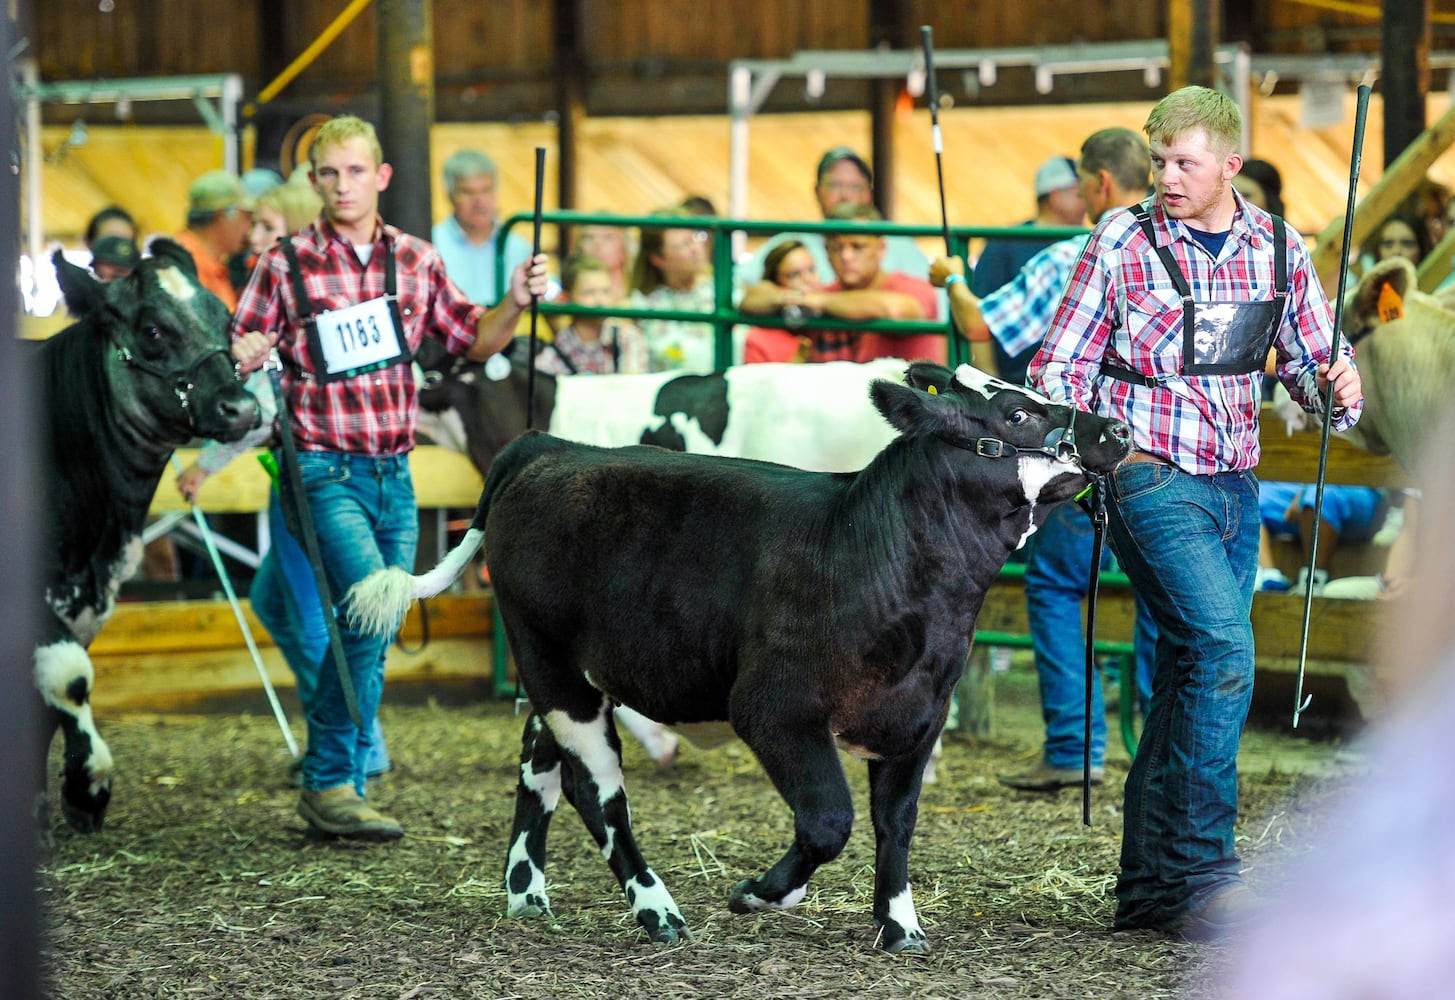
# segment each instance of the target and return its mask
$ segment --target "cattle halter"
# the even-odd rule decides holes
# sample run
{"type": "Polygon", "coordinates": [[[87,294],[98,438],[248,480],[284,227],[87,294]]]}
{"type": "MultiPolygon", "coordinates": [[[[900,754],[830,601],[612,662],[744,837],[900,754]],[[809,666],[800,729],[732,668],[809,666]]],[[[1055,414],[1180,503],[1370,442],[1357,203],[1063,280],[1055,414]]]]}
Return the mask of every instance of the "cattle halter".
{"type": "Polygon", "coordinates": [[[1041,446],[1034,448],[1025,448],[1016,446],[997,438],[985,437],[974,439],[973,451],[978,455],[991,458],[1008,457],[1023,453],[1047,455],[1061,464],[1074,464],[1081,468],[1082,464],[1075,440],[1074,423],[1076,413],[1074,409],[1066,427],[1053,430],[1047,434],[1041,446]]]}
{"type": "MultiPolygon", "coordinates": [[[[189,424],[195,428],[196,424],[195,412],[190,403],[190,394],[196,387],[194,379],[197,372],[213,355],[220,354],[230,358],[230,353],[226,348],[218,347],[204,351],[189,367],[167,371],[134,356],[128,347],[118,344],[116,357],[119,361],[171,384],[172,388],[183,410],[187,412],[189,424]]],[[[236,378],[237,372],[235,364],[232,369],[236,378]]]]}

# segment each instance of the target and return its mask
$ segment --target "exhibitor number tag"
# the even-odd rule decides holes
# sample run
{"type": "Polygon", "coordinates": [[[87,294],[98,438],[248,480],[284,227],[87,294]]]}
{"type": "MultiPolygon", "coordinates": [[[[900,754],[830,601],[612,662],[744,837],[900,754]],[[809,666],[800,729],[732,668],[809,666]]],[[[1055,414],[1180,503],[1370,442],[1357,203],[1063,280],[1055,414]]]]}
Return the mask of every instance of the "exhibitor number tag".
{"type": "Polygon", "coordinates": [[[326,382],[385,367],[408,358],[408,352],[395,319],[395,314],[388,297],[380,297],[350,306],[321,313],[315,317],[319,352],[317,376],[326,382]]]}

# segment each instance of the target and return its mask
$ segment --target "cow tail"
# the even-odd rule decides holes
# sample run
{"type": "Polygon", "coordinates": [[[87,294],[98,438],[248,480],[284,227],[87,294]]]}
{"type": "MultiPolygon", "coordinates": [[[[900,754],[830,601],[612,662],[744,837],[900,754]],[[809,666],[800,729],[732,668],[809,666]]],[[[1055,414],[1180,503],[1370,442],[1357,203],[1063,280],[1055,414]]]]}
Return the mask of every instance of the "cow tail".
{"type": "Polygon", "coordinates": [[[388,567],[376,571],[350,588],[342,603],[350,626],[364,633],[375,635],[391,635],[398,630],[414,600],[437,595],[452,583],[462,572],[481,548],[484,538],[484,530],[471,527],[460,542],[434,568],[420,575],[412,575],[401,567],[388,567]]]}

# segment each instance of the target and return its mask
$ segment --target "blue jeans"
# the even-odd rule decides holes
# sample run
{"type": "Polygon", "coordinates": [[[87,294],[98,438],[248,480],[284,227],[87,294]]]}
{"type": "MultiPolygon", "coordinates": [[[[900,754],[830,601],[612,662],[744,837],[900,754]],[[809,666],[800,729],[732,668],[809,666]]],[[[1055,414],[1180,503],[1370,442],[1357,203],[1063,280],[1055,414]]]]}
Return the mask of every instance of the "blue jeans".
{"type": "MultiPolygon", "coordinates": [[[[1045,727],[1044,760],[1051,767],[1079,770],[1083,765],[1085,730],[1085,644],[1082,603],[1089,590],[1094,531],[1090,518],[1073,502],[1057,504],[1030,540],[1025,580],[1027,610],[1045,727]]],[[[1126,671],[1121,683],[1137,683],[1141,705],[1149,701],[1157,629],[1145,604],[1137,598],[1135,679],[1126,671]]],[[[1105,707],[1100,683],[1092,684],[1091,763],[1098,768],[1103,763],[1106,740],[1105,707]]],[[[1102,569],[1109,568],[1110,548],[1103,550],[1102,569]]]]}
{"type": "MultiPolygon", "coordinates": [[[[298,457],[304,486],[330,588],[339,601],[350,587],[371,573],[387,566],[401,566],[413,571],[418,533],[418,518],[407,455],[379,457],[328,452],[300,452],[298,457]]],[[[373,730],[384,682],[385,654],[391,640],[360,633],[341,620],[339,626],[350,677],[355,690],[362,727],[354,725],[340,679],[327,648],[315,673],[317,680],[312,706],[307,706],[308,747],[303,766],[304,788],[320,791],[350,784],[363,796],[373,730]]]]}
{"type": "Polygon", "coordinates": [[[1253,636],[1250,618],[1259,540],[1258,483],[1250,471],[1196,476],[1157,462],[1124,465],[1109,477],[1109,531],[1121,565],[1152,612],[1159,629],[1151,705],[1125,789],[1124,826],[1117,894],[1117,928],[1170,927],[1183,915],[1201,908],[1213,895],[1241,881],[1241,863],[1234,850],[1234,826],[1237,815],[1237,752],[1251,701],[1254,672],[1253,636]]]}
{"type": "MultiPolygon", "coordinates": [[[[249,595],[253,609],[274,640],[295,678],[298,696],[306,713],[315,700],[320,666],[328,652],[328,630],[322,614],[313,572],[303,545],[288,531],[280,500],[274,491],[268,510],[270,545],[253,579],[249,595]]],[[[371,746],[364,770],[370,775],[382,773],[391,767],[381,725],[376,715],[371,734],[371,746]]],[[[334,669],[330,656],[324,669],[334,669]]]]}

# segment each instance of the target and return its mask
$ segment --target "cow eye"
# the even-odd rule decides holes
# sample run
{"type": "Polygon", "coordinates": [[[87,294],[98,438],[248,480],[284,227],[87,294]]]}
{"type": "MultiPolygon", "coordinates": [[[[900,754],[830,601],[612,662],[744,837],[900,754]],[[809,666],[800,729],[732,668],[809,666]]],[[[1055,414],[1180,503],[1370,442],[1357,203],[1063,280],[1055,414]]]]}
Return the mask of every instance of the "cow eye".
{"type": "Polygon", "coordinates": [[[147,327],[146,335],[150,340],[160,340],[162,337],[162,331],[160,327],[155,325],[147,327]]]}
{"type": "Polygon", "coordinates": [[[1033,418],[1030,412],[1022,408],[1015,408],[1008,416],[1008,421],[1013,425],[1020,426],[1033,418]]]}

